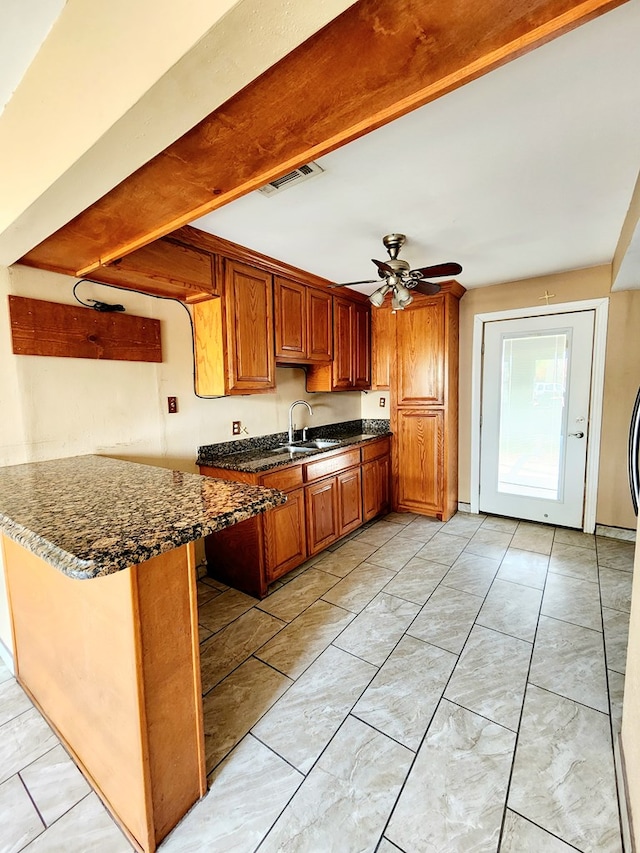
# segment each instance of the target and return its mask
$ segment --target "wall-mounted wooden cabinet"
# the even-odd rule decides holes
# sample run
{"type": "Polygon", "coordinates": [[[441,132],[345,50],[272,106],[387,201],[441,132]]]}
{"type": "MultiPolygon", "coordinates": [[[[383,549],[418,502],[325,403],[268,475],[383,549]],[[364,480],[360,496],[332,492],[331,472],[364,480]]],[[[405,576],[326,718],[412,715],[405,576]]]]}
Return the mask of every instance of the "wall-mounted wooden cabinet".
{"type": "Polygon", "coordinates": [[[298,364],[318,362],[330,362],[332,357],[332,297],[330,293],[276,276],[274,280],[275,348],[276,362],[298,364]]]}
{"type": "Polygon", "coordinates": [[[222,284],[221,298],[195,304],[193,308],[196,360],[196,390],[202,396],[216,396],[270,392],[275,388],[275,373],[272,280],[271,274],[245,264],[227,259],[219,259],[222,284]]]}
{"type": "Polygon", "coordinates": [[[306,386],[308,391],[329,391],[366,390],[370,388],[371,376],[371,347],[370,304],[366,301],[358,301],[342,296],[334,296],[333,301],[333,360],[330,364],[314,365],[308,369],[306,386]]]}
{"type": "Polygon", "coordinates": [[[265,597],[269,584],[373,517],[388,510],[390,447],[390,438],[384,437],[355,448],[332,451],[308,462],[295,463],[264,474],[250,474],[205,466],[200,467],[201,474],[279,489],[287,494],[288,503],[206,537],[205,544],[208,565],[213,575],[235,587],[258,597],[265,597]]]}
{"type": "Polygon", "coordinates": [[[454,281],[444,283],[439,294],[429,297],[417,293],[411,306],[393,313],[389,303],[375,310],[373,352],[377,371],[374,380],[380,388],[389,381],[391,430],[394,434],[392,461],[393,507],[398,511],[409,511],[446,520],[457,511],[458,371],[458,328],[459,300],[465,291],[461,285],[454,281]]]}
{"type": "Polygon", "coordinates": [[[386,306],[380,309],[373,307],[371,311],[371,351],[372,367],[371,390],[390,390],[390,375],[391,361],[395,347],[395,323],[394,314],[386,306]]]}

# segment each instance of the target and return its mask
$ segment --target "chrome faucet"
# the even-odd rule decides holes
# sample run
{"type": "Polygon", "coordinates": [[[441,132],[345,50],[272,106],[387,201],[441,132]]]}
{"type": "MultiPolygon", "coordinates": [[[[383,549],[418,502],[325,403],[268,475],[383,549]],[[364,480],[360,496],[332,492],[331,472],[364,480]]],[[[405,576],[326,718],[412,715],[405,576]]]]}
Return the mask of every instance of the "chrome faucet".
{"type": "Polygon", "coordinates": [[[312,416],[313,412],[312,408],[308,402],[304,400],[299,400],[292,403],[289,408],[288,421],[288,440],[289,444],[292,444],[294,440],[294,436],[295,426],[293,422],[293,411],[295,406],[300,405],[305,405],[312,416]]]}

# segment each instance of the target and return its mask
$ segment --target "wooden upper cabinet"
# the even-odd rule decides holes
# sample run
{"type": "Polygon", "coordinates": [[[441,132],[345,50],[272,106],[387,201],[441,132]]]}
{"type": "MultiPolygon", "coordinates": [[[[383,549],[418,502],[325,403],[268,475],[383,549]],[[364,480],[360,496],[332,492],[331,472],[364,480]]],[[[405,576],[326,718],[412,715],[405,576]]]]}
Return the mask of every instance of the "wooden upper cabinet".
{"type": "Polygon", "coordinates": [[[395,348],[395,315],[392,311],[389,303],[385,303],[381,308],[372,307],[371,312],[371,345],[372,369],[371,386],[372,390],[390,390],[391,381],[390,374],[391,362],[395,348]]]}
{"type": "Polygon", "coordinates": [[[370,388],[370,307],[368,302],[362,302],[340,296],[333,296],[333,361],[326,365],[313,365],[307,372],[307,391],[317,391],[364,390],[370,388]]]}
{"type": "Polygon", "coordinates": [[[443,310],[443,297],[438,297],[431,300],[417,300],[407,308],[395,313],[397,351],[403,355],[397,360],[396,406],[427,405],[443,405],[445,401],[445,314],[443,310]]]}
{"type": "Polygon", "coordinates": [[[268,392],[275,388],[275,369],[273,323],[272,279],[271,274],[241,263],[225,259],[219,261],[223,284],[222,297],[193,305],[196,366],[196,391],[203,396],[216,396],[268,392]]]}
{"type": "Polygon", "coordinates": [[[353,368],[353,384],[356,389],[364,390],[370,388],[371,378],[371,333],[370,329],[371,311],[369,304],[355,303],[353,321],[354,325],[353,344],[354,349],[353,368]]]}
{"type": "Polygon", "coordinates": [[[275,351],[277,361],[287,363],[307,363],[317,361],[330,362],[332,354],[332,298],[331,294],[276,276],[274,280],[275,336],[275,351]]]}
{"type": "Polygon", "coordinates": [[[342,389],[349,390],[353,389],[354,379],[353,363],[354,359],[354,335],[355,331],[354,324],[354,303],[337,296],[334,300],[334,346],[335,344],[333,367],[333,391],[342,389]]]}
{"type": "Polygon", "coordinates": [[[308,359],[312,362],[330,362],[333,354],[333,299],[332,294],[313,288],[307,288],[306,292],[307,300],[307,323],[308,359]]]}
{"type": "Polygon", "coordinates": [[[230,392],[269,391],[275,389],[275,373],[272,297],[272,275],[239,262],[224,260],[224,305],[228,360],[228,388],[230,392]]]}
{"type": "Polygon", "coordinates": [[[197,302],[218,294],[216,278],[214,273],[215,255],[164,237],[141,248],[108,265],[99,267],[91,273],[91,280],[137,289],[162,296],[167,296],[190,302],[197,302]]]}
{"type": "Polygon", "coordinates": [[[278,277],[274,281],[275,337],[275,353],[278,360],[283,361],[300,362],[306,359],[308,350],[307,341],[308,328],[306,302],[306,286],[278,277]]]}

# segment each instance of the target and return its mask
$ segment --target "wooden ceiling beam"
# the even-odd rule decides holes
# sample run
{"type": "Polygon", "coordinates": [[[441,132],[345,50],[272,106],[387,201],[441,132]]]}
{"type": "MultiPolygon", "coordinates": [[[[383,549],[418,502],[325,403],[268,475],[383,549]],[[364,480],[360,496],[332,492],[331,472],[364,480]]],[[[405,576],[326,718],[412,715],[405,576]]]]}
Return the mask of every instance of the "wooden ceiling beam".
{"type": "Polygon", "coordinates": [[[21,259],[24,264],[82,275],[123,256],[315,158],[320,157],[627,1],[623,0],[529,0],[525,3],[503,0],[360,0],[165,150],[21,259]]]}

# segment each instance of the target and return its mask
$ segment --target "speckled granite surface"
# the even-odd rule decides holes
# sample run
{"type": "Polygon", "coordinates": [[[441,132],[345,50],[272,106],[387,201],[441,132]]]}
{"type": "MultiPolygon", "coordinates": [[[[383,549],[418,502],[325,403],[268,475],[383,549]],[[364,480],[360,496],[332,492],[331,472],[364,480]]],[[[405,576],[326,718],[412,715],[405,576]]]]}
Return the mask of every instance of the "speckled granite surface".
{"type": "MultiPolygon", "coordinates": [[[[287,442],[288,436],[285,432],[241,440],[202,446],[198,450],[197,464],[248,473],[259,473],[301,461],[341,448],[358,445],[390,434],[389,420],[378,420],[357,420],[308,429],[308,439],[325,438],[337,439],[337,443],[330,448],[291,452],[284,450],[277,450],[279,446],[287,442]]],[[[301,431],[296,431],[296,439],[301,439],[301,431]]]]}
{"type": "Polygon", "coordinates": [[[81,456],[0,468],[0,530],[8,536],[67,575],[82,579],[107,575],[139,563],[285,502],[285,497],[278,491],[97,456],[81,456]]]}

